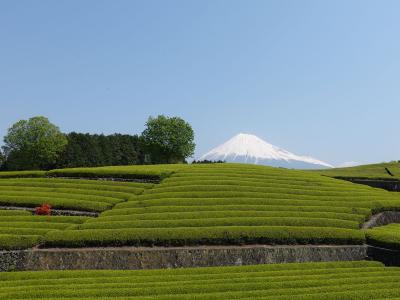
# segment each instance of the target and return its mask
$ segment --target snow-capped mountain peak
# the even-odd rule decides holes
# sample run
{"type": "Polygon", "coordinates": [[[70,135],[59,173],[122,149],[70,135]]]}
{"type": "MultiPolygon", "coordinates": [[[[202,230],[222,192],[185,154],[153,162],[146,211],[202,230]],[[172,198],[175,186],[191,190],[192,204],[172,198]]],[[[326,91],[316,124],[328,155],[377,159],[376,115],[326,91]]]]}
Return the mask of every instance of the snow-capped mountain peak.
{"type": "Polygon", "coordinates": [[[284,149],[282,149],[267,142],[254,135],[250,134],[239,133],[226,142],[203,155],[200,159],[203,160],[224,160],[228,162],[240,162],[258,164],[292,168],[312,168],[333,167],[332,165],[308,156],[300,156],[292,153],[284,149]]]}

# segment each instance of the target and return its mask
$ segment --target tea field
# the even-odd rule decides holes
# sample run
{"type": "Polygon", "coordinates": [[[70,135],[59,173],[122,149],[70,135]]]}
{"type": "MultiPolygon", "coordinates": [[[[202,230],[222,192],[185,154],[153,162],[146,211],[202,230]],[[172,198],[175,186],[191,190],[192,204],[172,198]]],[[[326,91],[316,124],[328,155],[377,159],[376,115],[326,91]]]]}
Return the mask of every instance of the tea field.
{"type": "Polygon", "coordinates": [[[392,162],[390,163],[385,163],[364,165],[352,167],[342,168],[337,168],[320,170],[310,171],[316,173],[332,177],[349,178],[354,178],[377,179],[400,179],[400,162],[392,162]]]}
{"type": "MultiPolygon", "coordinates": [[[[310,172],[251,165],[231,164],[129,166],[54,170],[43,174],[53,178],[0,178],[0,206],[12,206],[34,207],[49,202],[54,208],[101,212],[98,218],[80,218],[68,226],[60,225],[48,226],[42,234],[36,234],[40,228],[31,226],[32,231],[27,230],[37,216],[27,216],[27,221],[4,222],[18,235],[20,231],[22,236],[41,236],[34,240],[42,247],[146,246],[223,245],[234,244],[238,245],[259,243],[266,244],[365,244],[365,233],[360,227],[373,213],[385,210],[400,209],[400,194],[331,178],[310,172]],[[128,182],[104,180],[87,180],[86,178],[111,178],[151,180],[159,179],[161,183],[128,182]]],[[[10,217],[0,216],[6,221],[10,217]]],[[[47,219],[57,219],[53,216],[47,219]]]]}
{"type": "Polygon", "coordinates": [[[30,272],[16,272],[0,273],[0,299],[22,299],[26,300],[37,299],[53,300],[58,299],[83,299],[87,300],[102,299],[113,300],[146,299],[253,299],[394,299],[400,295],[400,268],[394,267],[385,267],[378,262],[364,261],[354,262],[302,263],[261,265],[176,269],[142,270],[135,271],[119,270],[40,271],[30,272]]]}

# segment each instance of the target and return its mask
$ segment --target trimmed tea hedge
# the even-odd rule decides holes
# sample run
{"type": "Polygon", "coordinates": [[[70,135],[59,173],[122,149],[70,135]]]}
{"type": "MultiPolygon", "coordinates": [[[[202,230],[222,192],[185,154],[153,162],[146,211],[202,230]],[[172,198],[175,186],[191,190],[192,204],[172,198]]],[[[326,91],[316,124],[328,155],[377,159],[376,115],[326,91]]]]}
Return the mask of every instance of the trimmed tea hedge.
{"type": "Polygon", "coordinates": [[[0,231],[0,249],[5,250],[14,250],[30,248],[40,243],[41,239],[41,235],[26,234],[22,235],[18,234],[5,234],[0,231]]]}
{"type": "Polygon", "coordinates": [[[121,229],[95,229],[67,230],[60,232],[49,232],[46,236],[45,247],[74,247],[117,246],[129,245],[134,246],[163,246],[210,245],[249,244],[259,243],[260,244],[363,244],[365,240],[364,233],[359,230],[346,229],[340,228],[318,227],[260,226],[236,226],[224,227],[215,226],[211,227],[187,227],[165,228],[143,228],[121,229]]]}
{"type": "Polygon", "coordinates": [[[58,169],[47,172],[47,176],[60,177],[97,178],[109,178],[132,179],[139,179],[160,180],[167,177],[175,171],[186,167],[186,165],[136,165],[132,166],[110,166],[106,167],[84,168],[78,168],[58,169]]]}
{"type": "Polygon", "coordinates": [[[400,278],[400,268],[388,268],[379,263],[360,261],[358,262],[300,263],[245,266],[177,269],[126,271],[100,270],[76,271],[56,271],[16,272],[0,273],[0,298],[5,300],[12,299],[44,299],[48,300],[63,299],[83,299],[87,300],[102,299],[106,300],[153,299],[287,299],[385,299],[397,297],[400,293],[398,282],[400,278]]]}
{"type": "Polygon", "coordinates": [[[45,177],[46,175],[46,171],[0,171],[0,178],[34,178],[45,177]]]}
{"type": "Polygon", "coordinates": [[[30,212],[17,210],[0,210],[0,250],[9,250],[30,248],[40,243],[46,233],[53,231],[58,231],[67,229],[84,222],[89,219],[88,217],[74,216],[33,216],[30,212]]]}
{"type": "Polygon", "coordinates": [[[366,231],[366,236],[369,244],[382,247],[391,249],[400,250],[400,224],[390,224],[388,225],[374,228],[366,231]]]}

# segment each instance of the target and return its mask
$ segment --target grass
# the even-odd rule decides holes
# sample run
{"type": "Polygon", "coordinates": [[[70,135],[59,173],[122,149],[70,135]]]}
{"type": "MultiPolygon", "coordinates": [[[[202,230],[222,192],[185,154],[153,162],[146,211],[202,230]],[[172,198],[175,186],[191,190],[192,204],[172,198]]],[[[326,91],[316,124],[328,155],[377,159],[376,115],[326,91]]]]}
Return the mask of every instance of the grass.
{"type": "MultiPolygon", "coordinates": [[[[110,174],[101,168],[101,175],[109,176],[120,170],[150,174],[156,170],[159,174],[170,172],[169,176],[141,194],[116,204],[112,209],[104,211],[99,217],[61,232],[51,232],[46,235],[45,247],[65,247],[143,245],[149,246],[158,245],[236,244],[262,243],[267,244],[358,244],[365,242],[364,233],[359,227],[373,212],[388,209],[400,209],[400,195],[362,185],[358,185],[308,172],[250,165],[232,164],[216,164],[214,165],[182,165],[113,167],[110,174]]],[[[91,172],[98,172],[98,167],[91,172]]]]}
{"type": "Polygon", "coordinates": [[[371,229],[367,230],[366,235],[369,244],[382,247],[396,250],[400,250],[400,224],[389,224],[389,225],[378,227],[371,229]]]}
{"type": "Polygon", "coordinates": [[[358,261],[354,262],[302,263],[225,267],[220,267],[131,271],[96,270],[64,271],[10,272],[0,274],[0,299],[44,299],[48,300],[63,299],[83,299],[87,300],[102,299],[117,299],[121,300],[136,299],[369,299],[396,298],[400,293],[400,287],[398,283],[400,276],[400,268],[388,268],[377,262],[358,261]]]}
{"type": "Polygon", "coordinates": [[[400,179],[400,162],[392,162],[390,163],[385,163],[364,165],[352,167],[327,169],[322,170],[310,171],[316,173],[332,177],[349,178],[358,178],[381,179],[400,179]],[[387,171],[388,169],[392,176],[387,171]]]}

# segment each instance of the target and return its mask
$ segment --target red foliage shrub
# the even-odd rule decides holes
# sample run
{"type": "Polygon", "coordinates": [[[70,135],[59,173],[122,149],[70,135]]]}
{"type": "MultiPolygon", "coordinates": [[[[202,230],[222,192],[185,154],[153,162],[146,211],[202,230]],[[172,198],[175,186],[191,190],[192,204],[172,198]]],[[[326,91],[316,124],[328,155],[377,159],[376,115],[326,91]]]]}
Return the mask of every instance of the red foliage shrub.
{"type": "Polygon", "coordinates": [[[36,207],[35,210],[35,214],[38,215],[51,215],[51,206],[49,204],[45,203],[40,206],[41,207],[36,207]]]}

